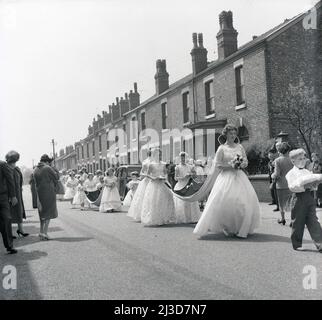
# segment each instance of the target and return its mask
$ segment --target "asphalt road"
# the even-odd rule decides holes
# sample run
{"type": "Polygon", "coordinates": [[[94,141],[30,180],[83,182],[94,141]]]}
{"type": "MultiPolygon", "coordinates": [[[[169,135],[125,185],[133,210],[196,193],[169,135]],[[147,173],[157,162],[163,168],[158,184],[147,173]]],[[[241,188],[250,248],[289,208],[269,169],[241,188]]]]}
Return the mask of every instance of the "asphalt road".
{"type": "MultiPolygon", "coordinates": [[[[31,209],[30,192],[26,186],[24,193],[27,216],[25,231],[30,233],[29,237],[15,240],[15,246],[20,252],[16,255],[7,255],[3,247],[0,248],[0,299],[154,299],[158,300],[171,299],[322,299],[322,254],[317,253],[306,230],[304,244],[307,252],[297,252],[292,249],[289,237],[291,229],[287,226],[277,225],[277,216],[267,204],[262,203],[262,224],[255,234],[247,239],[229,238],[222,236],[210,236],[205,240],[198,240],[192,232],[194,225],[182,225],[147,228],[129,219],[125,212],[108,214],[91,211],[72,210],[68,202],[58,202],[59,218],[51,222],[49,233],[51,241],[38,241],[39,223],[37,211],[31,209]],[[5,277],[2,269],[7,265],[15,266],[17,273],[17,290],[6,290],[1,287],[5,277]],[[306,290],[303,286],[303,269],[308,265],[315,266],[317,273],[317,290],[306,290]]],[[[322,210],[318,214],[322,222],[322,210]]]]}

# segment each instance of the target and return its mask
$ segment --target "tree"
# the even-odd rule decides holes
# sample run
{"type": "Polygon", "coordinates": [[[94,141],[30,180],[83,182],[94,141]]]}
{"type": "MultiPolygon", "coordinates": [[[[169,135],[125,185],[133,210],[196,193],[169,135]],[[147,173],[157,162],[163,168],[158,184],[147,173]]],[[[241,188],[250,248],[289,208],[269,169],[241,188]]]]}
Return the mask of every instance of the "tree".
{"type": "Polygon", "coordinates": [[[290,84],[281,104],[283,111],[288,118],[291,125],[293,127],[297,130],[300,139],[304,145],[308,154],[309,158],[311,158],[311,154],[316,147],[317,149],[321,139],[321,111],[318,105],[318,99],[313,87],[307,86],[302,79],[300,79],[298,85],[294,85],[290,84]]]}

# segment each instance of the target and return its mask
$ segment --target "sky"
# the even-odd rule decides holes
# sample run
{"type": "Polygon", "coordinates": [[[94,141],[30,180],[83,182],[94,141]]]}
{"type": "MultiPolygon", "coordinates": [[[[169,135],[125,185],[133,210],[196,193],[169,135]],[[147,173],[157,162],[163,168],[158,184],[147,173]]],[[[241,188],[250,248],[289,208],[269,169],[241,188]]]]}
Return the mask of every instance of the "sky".
{"type": "Polygon", "coordinates": [[[0,157],[2,161],[9,150],[17,150],[21,156],[18,165],[30,167],[38,162],[41,155],[52,152],[52,138],[56,141],[55,147],[57,151],[86,137],[88,127],[94,118],[125,93],[133,89],[133,83],[137,82],[142,102],[155,93],[154,75],[156,70],[155,63],[157,59],[166,59],[170,84],[192,72],[190,52],[192,48],[192,32],[203,33],[205,46],[208,51],[208,61],[217,59],[217,44],[216,35],[219,30],[219,13],[224,10],[233,12],[234,26],[238,33],[238,46],[251,40],[253,35],[259,35],[289,18],[308,10],[316,4],[318,0],[201,0],[197,1],[183,0],[45,0],[0,0],[0,157]]]}

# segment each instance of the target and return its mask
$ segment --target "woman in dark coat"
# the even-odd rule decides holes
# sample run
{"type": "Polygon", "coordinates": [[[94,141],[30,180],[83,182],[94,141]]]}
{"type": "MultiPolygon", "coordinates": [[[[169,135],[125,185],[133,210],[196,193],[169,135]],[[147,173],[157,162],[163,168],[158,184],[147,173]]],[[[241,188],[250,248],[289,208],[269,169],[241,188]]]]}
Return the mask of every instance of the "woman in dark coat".
{"type": "MultiPolygon", "coordinates": [[[[33,172],[30,177],[29,181],[32,197],[32,205],[35,210],[37,207],[37,194],[35,182],[33,172]]],[[[35,168],[36,167],[32,168],[35,169],[35,168]]]]}
{"type": "Polygon", "coordinates": [[[23,176],[20,170],[16,165],[16,163],[20,157],[19,153],[15,151],[9,151],[6,156],[6,160],[9,166],[12,168],[13,172],[14,182],[15,186],[15,190],[18,202],[16,206],[12,206],[10,207],[12,222],[18,225],[18,229],[17,232],[18,236],[26,237],[30,234],[23,232],[23,219],[26,219],[26,217],[23,199],[22,192],[23,180],[23,176]]]}
{"type": "Polygon", "coordinates": [[[34,176],[38,198],[38,208],[40,220],[40,231],[39,236],[41,240],[49,240],[48,231],[50,220],[58,217],[57,207],[56,202],[56,192],[58,184],[59,177],[57,173],[50,165],[53,160],[46,154],[41,157],[40,162],[36,167],[34,171],[34,176]]]}

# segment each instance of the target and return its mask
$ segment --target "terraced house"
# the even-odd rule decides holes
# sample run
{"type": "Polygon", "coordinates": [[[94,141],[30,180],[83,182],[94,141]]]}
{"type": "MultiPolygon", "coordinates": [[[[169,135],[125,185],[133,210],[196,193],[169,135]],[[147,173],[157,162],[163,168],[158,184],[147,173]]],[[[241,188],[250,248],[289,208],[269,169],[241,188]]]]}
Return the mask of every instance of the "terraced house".
{"type": "Polygon", "coordinates": [[[239,129],[240,140],[246,148],[253,144],[264,144],[282,131],[287,132],[292,143],[300,145],[304,143],[298,129],[292,125],[290,118],[303,101],[297,93],[308,92],[316,98],[309,101],[309,107],[318,123],[314,128],[314,139],[322,149],[322,53],[321,0],[311,11],[302,13],[291,19],[287,19],[279,25],[262,35],[252,37],[251,41],[238,47],[238,31],[234,28],[232,11],[222,12],[219,17],[219,31],[217,35],[218,57],[216,61],[209,62],[201,33],[192,35],[192,49],[190,53],[192,62],[192,72],[175,83],[170,84],[166,61],[162,59],[156,61],[155,94],[145,101],[141,103],[137,83],[134,84],[134,89],[120,98],[94,119],[88,129],[88,136],[75,143],[75,148],[78,167],[86,166],[90,172],[99,168],[104,170],[113,162],[134,164],[145,158],[148,147],[161,146],[163,151],[163,161],[173,160],[183,149],[193,158],[209,157],[214,155],[218,146],[217,138],[226,123],[234,123],[239,129]],[[154,135],[149,129],[155,130],[158,134],[154,135]]]}

